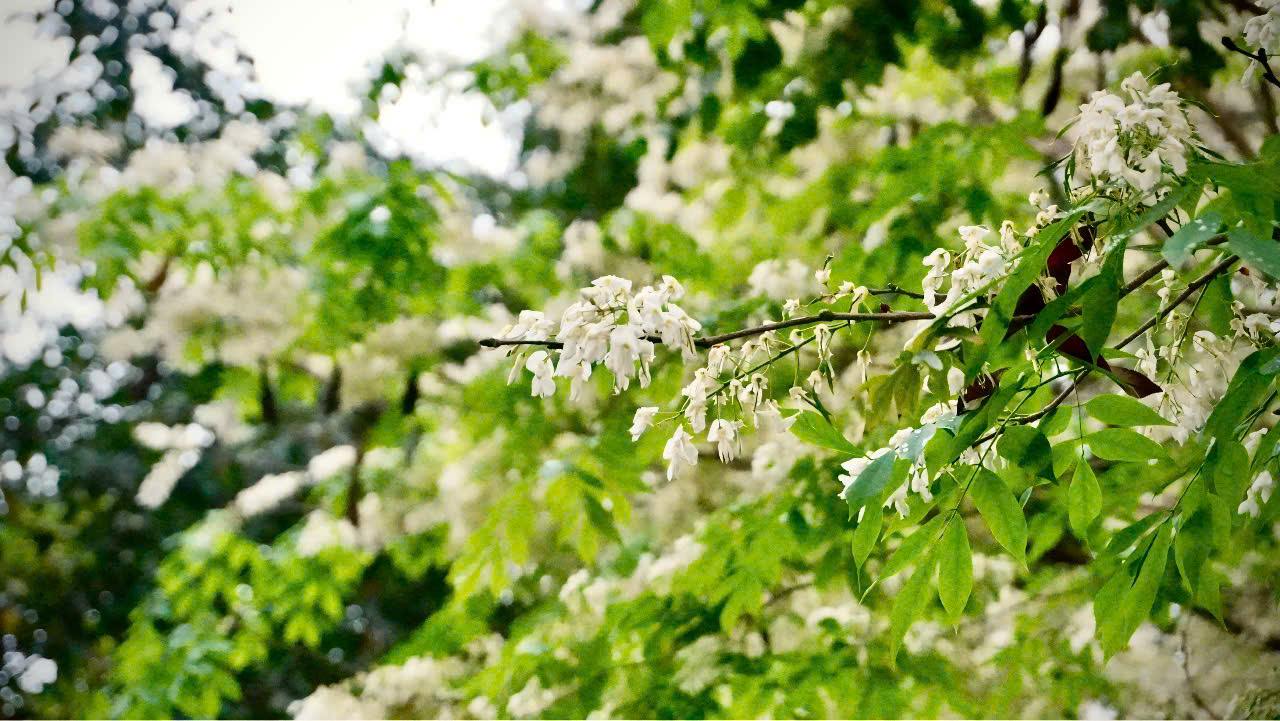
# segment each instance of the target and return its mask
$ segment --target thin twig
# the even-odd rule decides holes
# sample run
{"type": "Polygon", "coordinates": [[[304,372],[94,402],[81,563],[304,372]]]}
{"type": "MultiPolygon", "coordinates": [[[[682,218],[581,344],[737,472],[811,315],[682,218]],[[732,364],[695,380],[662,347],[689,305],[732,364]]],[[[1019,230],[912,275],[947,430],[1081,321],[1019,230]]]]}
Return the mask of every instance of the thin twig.
{"type": "MultiPolygon", "coordinates": [[[[871,313],[843,313],[831,311],[824,311],[814,315],[804,316],[742,329],[718,335],[693,339],[695,346],[705,348],[736,339],[758,335],[772,331],[830,321],[870,322],[898,323],[920,320],[933,320],[937,317],[933,313],[908,311],[871,313]]],[[[478,342],[483,347],[494,347],[524,345],[532,345],[553,348],[563,348],[563,342],[551,340],[537,340],[486,338],[478,342]]],[[[661,339],[656,336],[648,336],[650,342],[661,343],[661,339]]]]}
{"type": "Polygon", "coordinates": [[[1280,77],[1277,77],[1270,64],[1266,49],[1260,48],[1256,53],[1248,51],[1238,46],[1230,37],[1225,36],[1221,38],[1221,43],[1227,50],[1238,53],[1254,61],[1259,63],[1263,70],[1263,78],[1275,86],[1280,87],[1280,77]]]}
{"type": "MultiPolygon", "coordinates": [[[[700,348],[707,348],[728,341],[762,334],[769,331],[830,321],[901,323],[917,320],[934,320],[938,317],[929,312],[895,311],[872,313],[840,313],[832,311],[823,311],[817,314],[746,328],[718,335],[695,338],[693,344],[700,348]]],[[[563,345],[561,341],[522,339],[487,338],[477,341],[480,347],[491,348],[514,346],[536,346],[559,350],[563,345]]],[[[1121,288],[1119,297],[1122,298],[1136,291],[1168,267],[1168,262],[1162,259],[1140,273],[1131,281],[1121,288]]],[[[915,298],[923,298],[923,294],[910,292],[891,284],[885,288],[867,291],[872,295],[884,295],[893,294],[915,298]]],[[[1012,317],[1011,321],[1029,321],[1035,319],[1035,314],[1020,314],[1012,317]]],[[[1205,243],[1205,247],[1216,246],[1225,241],[1225,237],[1217,237],[1205,243]]],[[[662,343],[659,336],[649,336],[645,339],[655,343],[662,343]]]]}
{"type": "Polygon", "coordinates": [[[1135,340],[1188,299],[1200,288],[1206,286],[1238,260],[1237,256],[1229,255],[1200,277],[1188,285],[1186,289],[1173,300],[1114,347],[1118,349],[1122,348],[1135,340]]]}
{"type": "MultiPolygon", "coordinates": [[[[1116,350],[1122,348],[1139,337],[1184,302],[1200,288],[1205,286],[1239,259],[1233,255],[1226,258],[1194,281],[1181,293],[1155,315],[1127,337],[1115,345],[1116,350]]],[[[1090,369],[1086,368],[1070,385],[1055,397],[1043,409],[1014,420],[1020,424],[1031,423],[1050,414],[1073,393],[1089,374],[1090,369]]],[[[978,445],[995,437],[998,433],[992,432],[974,442],[978,445]]]]}

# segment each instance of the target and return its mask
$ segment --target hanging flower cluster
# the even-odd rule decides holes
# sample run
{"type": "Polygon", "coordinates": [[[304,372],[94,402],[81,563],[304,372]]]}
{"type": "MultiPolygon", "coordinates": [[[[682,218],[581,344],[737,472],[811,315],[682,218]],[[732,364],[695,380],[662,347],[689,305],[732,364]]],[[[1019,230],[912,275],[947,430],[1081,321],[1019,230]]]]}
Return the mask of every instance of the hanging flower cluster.
{"type": "MultiPolygon", "coordinates": [[[[938,248],[925,258],[923,263],[929,270],[922,281],[923,301],[929,311],[939,316],[952,314],[967,299],[978,293],[995,292],[994,282],[1007,274],[1014,258],[1022,249],[1022,243],[1011,222],[1007,221],[1001,227],[998,237],[986,226],[961,226],[958,230],[966,248],[956,257],[943,248],[938,248]],[[948,287],[942,296],[944,283],[948,287]]],[[[975,328],[985,311],[982,307],[955,313],[948,322],[951,327],[975,328]]],[[[945,350],[958,345],[959,341],[951,337],[936,349],[945,350]]]]}
{"type": "MultiPolygon", "coordinates": [[[[1268,56],[1275,56],[1280,49],[1280,0],[1262,0],[1256,4],[1266,11],[1247,19],[1244,25],[1243,32],[1246,44],[1255,51],[1265,51],[1268,56]]],[[[1261,64],[1254,59],[1250,64],[1242,80],[1252,81],[1261,73],[1261,64]]]]}
{"type": "MultiPolygon", "coordinates": [[[[721,343],[711,347],[707,357],[707,365],[696,369],[691,380],[681,391],[682,400],[678,409],[669,413],[661,422],[676,421],[676,429],[664,447],[663,458],[668,462],[667,479],[672,480],[697,463],[698,455],[694,435],[704,433],[706,441],[714,445],[720,461],[727,462],[737,458],[741,451],[742,430],[749,424],[765,438],[787,432],[794,420],[783,416],[782,409],[777,401],[767,397],[769,384],[756,361],[763,358],[765,366],[775,350],[791,348],[795,345],[779,340],[773,332],[764,332],[735,349],[721,343]]],[[[634,441],[658,420],[660,410],[656,405],[637,409],[630,432],[634,441]]],[[[824,324],[808,340],[829,331],[824,324]]],[[[822,347],[819,343],[819,352],[830,352],[822,347]]]]}
{"type": "Polygon", "coordinates": [[[1193,140],[1193,131],[1181,98],[1166,82],[1152,87],[1142,73],[1134,73],[1120,84],[1129,98],[1107,91],[1095,91],[1081,109],[1074,128],[1077,135],[1073,153],[1078,168],[1087,168],[1095,182],[1113,184],[1120,189],[1123,197],[1135,193],[1145,205],[1153,204],[1167,185],[1163,180],[1166,170],[1180,176],[1187,171],[1187,159],[1193,140]]]}
{"type": "MultiPolygon", "coordinates": [[[[528,356],[523,365],[533,376],[532,395],[544,398],[555,394],[555,377],[571,378],[570,399],[577,398],[583,385],[589,379],[595,364],[603,364],[614,376],[614,393],[626,390],[635,376],[643,388],[650,382],[649,367],[655,356],[655,341],[681,350],[686,360],[695,357],[694,336],[702,325],[674,303],[683,297],[684,289],[674,277],[664,276],[660,284],[645,286],[632,293],[632,281],[614,276],[604,276],[593,281],[591,286],[581,290],[582,299],[564,310],[558,326],[538,311],[522,311],[515,325],[505,328],[500,339],[508,341],[546,341],[555,331],[555,340],[562,344],[556,359],[548,350],[538,350],[528,356]]],[[[517,365],[508,381],[514,382],[517,365]]]]}

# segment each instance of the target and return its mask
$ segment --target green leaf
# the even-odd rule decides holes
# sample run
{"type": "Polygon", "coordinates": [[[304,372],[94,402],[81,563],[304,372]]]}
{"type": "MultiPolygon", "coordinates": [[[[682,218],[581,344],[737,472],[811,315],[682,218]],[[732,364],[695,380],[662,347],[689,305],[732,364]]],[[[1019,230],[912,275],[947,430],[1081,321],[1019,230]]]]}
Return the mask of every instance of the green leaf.
{"type": "Polygon", "coordinates": [[[1266,274],[1274,279],[1280,279],[1280,244],[1272,240],[1262,238],[1246,227],[1238,226],[1228,232],[1228,247],[1248,265],[1266,274]]]}
{"type": "Polygon", "coordinates": [[[1160,515],[1152,514],[1144,517],[1115,533],[1103,551],[1108,555],[1118,557],[1123,555],[1154,525],[1160,520],[1160,515]]]}
{"type": "Polygon", "coordinates": [[[939,548],[939,567],[938,584],[939,596],[951,622],[955,624],[962,614],[972,590],[973,582],[972,556],[966,528],[962,518],[957,516],[951,519],[944,530],[941,544],[939,548]]]}
{"type": "Polygon", "coordinates": [[[859,454],[858,449],[854,446],[829,422],[818,413],[811,411],[806,411],[797,415],[795,421],[791,427],[791,432],[800,439],[811,444],[855,455],[859,454]]]}
{"type": "Polygon", "coordinates": [[[648,6],[641,18],[641,25],[655,52],[665,52],[669,43],[683,28],[687,27],[692,16],[692,4],[687,0],[673,0],[669,2],[653,3],[648,6]]]}
{"type": "Polygon", "coordinates": [[[1024,566],[1027,537],[1027,526],[1023,510],[1012,492],[998,476],[984,468],[979,470],[970,491],[975,505],[983,517],[996,540],[1024,566]]]}
{"type": "Polygon", "coordinates": [[[1095,357],[1102,353],[1116,317],[1120,290],[1123,280],[1123,260],[1126,243],[1122,242],[1110,249],[1096,280],[1086,296],[1082,298],[1082,321],[1078,334],[1095,357]]]}
{"type": "Polygon", "coordinates": [[[1232,509],[1242,500],[1246,489],[1251,481],[1249,456],[1247,451],[1240,442],[1233,440],[1216,442],[1206,463],[1210,468],[1215,491],[1232,509]]]}
{"type": "Polygon", "coordinates": [[[1010,426],[1002,433],[997,446],[997,451],[999,455],[1032,475],[1054,480],[1051,447],[1047,439],[1039,429],[1028,426],[1010,426]]]}
{"type": "Polygon", "coordinates": [[[1099,628],[1100,641],[1105,655],[1109,657],[1125,647],[1129,639],[1143,621],[1147,618],[1154,603],[1165,571],[1171,543],[1171,527],[1167,523],[1160,526],[1147,552],[1139,561],[1141,565],[1132,586],[1126,590],[1116,619],[1099,628]]]}
{"type": "Polygon", "coordinates": [[[1186,199],[1190,198],[1194,200],[1201,193],[1201,186],[1196,183],[1187,183],[1174,188],[1156,203],[1128,222],[1111,229],[1107,234],[1113,244],[1126,240],[1153,225],[1158,221],[1166,216],[1186,199]]]}
{"type": "Polygon", "coordinates": [[[1243,360],[1232,379],[1226,392],[1217,403],[1205,424],[1203,433],[1206,438],[1216,438],[1223,441],[1235,439],[1237,427],[1265,395],[1279,369],[1275,361],[1280,349],[1266,348],[1254,352],[1243,360]]]}
{"type": "Polygon", "coordinates": [[[949,450],[949,462],[956,459],[980,437],[989,430],[999,415],[1025,383],[1025,378],[1021,373],[1010,381],[1011,371],[1002,375],[1000,386],[976,411],[964,414],[956,431],[949,450]]]}
{"type": "Polygon", "coordinates": [[[936,561],[935,554],[929,553],[894,598],[890,619],[889,659],[890,665],[896,667],[896,657],[902,641],[911,625],[920,618],[932,595],[932,577],[936,561]]]}
{"type": "Polygon", "coordinates": [[[889,558],[881,569],[880,580],[886,579],[900,572],[913,562],[923,549],[936,541],[938,526],[943,522],[943,516],[939,515],[918,528],[912,535],[903,540],[897,549],[889,558]]]}
{"type": "Polygon", "coordinates": [[[1088,540],[1088,529],[1101,512],[1102,498],[1099,483],[1090,465],[1083,459],[1077,463],[1068,491],[1068,513],[1071,526],[1077,537],[1084,540],[1088,540]]]}
{"type": "Polygon", "coordinates": [[[1023,253],[1015,269],[1008,275],[992,303],[981,326],[980,335],[986,348],[993,349],[1001,342],[1009,325],[1018,300],[1045,270],[1047,260],[1060,241],[1068,234],[1079,219],[1090,207],[1084,206],[1075,209],[1064,217],[1038,231],[1032,243],[1023,253]]]}
{"type": "Polygon", "coordinates": [[[1162,250],[1163,256],[1172,267],[1180,267],[1189,262],[1194,252],[1218,233],[1222,224],[1222,217],[1217,211],[1210,211],[1181,226],[1165,243],[1162,250]]]}
{"type": "Polygon", "coordinates": [[[852,518],[868,501],[873,499],[878,500],[884,490],[895,475],[895,469],[897,458],[895,453],[888,452],[875,459],[850,483],[845,492],[845,498],[852,518]]]}
{"type": "Polygon", "coordinates": [[[1212,523],[1209,510],[1201,510],[1183,522],[1174,540],[1174,553],[1176,565],[1185,583],[1186,589],[1196,596],[1201,584],[1200,580],[1201,570],[1209,556],[1209,552],[1212,547],[1212,523]]]}
{"type": "Polygon", "coordinates": [[[1085,439],[1093,453],[1099,457],[1110,461],[1145,461],[1166,456],[1162,446],[1144,435],[1127,428],[1107,428],[1088,435],[1085,439]]]}
{"type": "Polygon", "coordinates": [[[1159,425],[1170,426],[1174,424],[1162,417],[1152,409],[1132,397],[1116,394],[1097,395],[1085,404],[1085,409],[1091,417],[1111,426],[1136,426],[1159,425]]]}
{"type": "Polygon", "coordinates": [[[883,507],[877,503],[867,506],[862,518],[854,530],[852,544],[852,551],[856,565],[862,567],[878,539],[880,531],[883,525],[883,507]]]}
{"type": "Polygon", "coordinates": [[[1223,621],[1222,606],[1220,588],[1222,577],[1216,572],[1211,569],[1204,569],[1200,576],[1199,585],[1196,590],[1196,598],[1198,603],[1218,620],[1221,625],[1223,621]]]}
{"type": "Polygon", "coordinates": [[[1095,636],[1105,650],[1115,643],[1114,639],[1121,634],[1124,621],[1124,614],[1123,610],[1125,597],[1132,584],[1133,579],[1128,566],[1124,566],[1105,583],[1093,599],[1093,612],[1095,620],[1095,636]]]}

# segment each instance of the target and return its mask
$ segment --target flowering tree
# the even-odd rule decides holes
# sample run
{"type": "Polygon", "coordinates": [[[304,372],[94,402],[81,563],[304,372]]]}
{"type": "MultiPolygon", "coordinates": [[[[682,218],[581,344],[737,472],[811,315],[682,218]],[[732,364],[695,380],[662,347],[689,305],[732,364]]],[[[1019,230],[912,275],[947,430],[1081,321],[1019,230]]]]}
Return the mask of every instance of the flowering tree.
{"type": "MultiPolygon", "coordinates": [[[[1280,43],[1280,8],[1271,3],[688,3],[604,1],[585,14],[529,17],[508,48],[458,75],[396,57],[370,83],[363,127],[216,96],[216,131],[144,138],[87,128],[134,111],[53,97],[52,116],[14,125],[3,206],[3,510],[0,605],[5,714],[582,717],[1275,715],[1280,504],[1275,498],[1280,320],[1280,156],[1270,56],[1280,43]],[[398,156],[373,125],[412,85],[461,79],[496,112],[525,112],[520,171],[500,181],[422,167],[398,156]]],[[[182,10],[139,43],[173,50],[182,69],[199,66],[171,41],[182,10]]],[[[94,3],[72,3],[63,32],[97,24],[94,3]]]]}

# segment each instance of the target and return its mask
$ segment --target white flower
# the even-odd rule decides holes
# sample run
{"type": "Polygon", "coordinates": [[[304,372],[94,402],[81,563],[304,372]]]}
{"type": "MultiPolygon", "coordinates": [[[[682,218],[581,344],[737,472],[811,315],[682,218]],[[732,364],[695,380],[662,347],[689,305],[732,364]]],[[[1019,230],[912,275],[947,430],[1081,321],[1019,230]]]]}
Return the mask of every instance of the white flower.
{"type": "Polygon", "coordinates": [[[540,681],[535,675],[522,689],[509,698],[506,707],[509,714],[514,717],[521,718],[531,718],[538,715],[555,701],[555,693],[549,689],[542,688],[540,681]]]}
{"type": "Polygon", "coordinates": [[[948,276],[952,260],[950,253],[944,249],[938,248],[925,258],[923,264],[930,269],[922,281],[925,304],[933,313],[938,306],[936,302],[936,295],[941,288],[943,282],[948,276]]]}
{"type": "Polygon", "coordinates": [[[18,680],[19,686],[24,693],[33,694],[41,694],[45,685],[52,684],[57,678],[57,665],[55,661],[35,655],[28,663],[26,669],[18,680]]]}
{"type": "Polygon", "coordinates": [[[995,249],[986,249],[979,257],[976,263],[977,270],[981,274],[983,282],[997,279],[1001,277],[1005,274],[1007,266],[1007,261],[999,251],[995,249]]]}
{"type": "Polygon", "coordinates": [[[744,407],[748,407],[752,409],[759,407],[764,400],[764,395],[768,387],[768,382],[766,377],[759,373],[751,375],[749,383],[743,386],[738,395],[739,401],[744,407]]]}
{"type": "Polygon", "coordinates": [[[358,545],[358,532],[348,519],[335,517],[323,510],[315,510],[309,514],[298,536],[296,547],[299,555],[305,557],[313,556],[330,547],[353,548],[358,545]]]}
{"type": "Polygon", "coordinates": [[[987,248],[984,241],[993,232],[985,226],[975,225],[969,226],[960,226],[959,233],[966,246],[966,255],[971,257],[977,255],[987,248]]]}
{"type": "Polygon", "coordinates": [[[850,281],[844,281],[839,285],[836,295],[837,298],[841,298],[846,297],[850,298],[850,306],[856,308],[869,294],[869,290],[864,286],[856,285],[850,281]]]}
{"type": "Polygon", "coordinates": [[[791,317],[796,315],[800,307],[800,303],[798,299],[793,298],[787,299],[783,305],[782,311],[784,317],[791,317]]]}
{"type": "Polygon", "coordinates": [[[659,407],[655,406],[639,407],[635,413],[630,431],[631,437],[633,441],[638,441],[639,437],[652,425],[654,418],[659,411],[659,407]]]}
{"type": "Polygon", "coordinates": [[[814,337],[817,348],[818,358],[820,364],[829,362],[831,355],[831,348],[830,347],[833,333],[827,324],[818,324],[814,329],[814,337]]]}
{"type": "Polygon", "coordinates": [[[680,475],[685,467],[692,467],[696,465],[698,458],[698,452],[692,441],[692,436],[685,430],[683,425],[679,425],[672,437],[665,445],[663,453],[663,459],[668,461],[667,477],[670,482],[680,475]]]}
{"type": "MultiPolygon", "coordinates": [[[[1265,50],[1269,58],[1280,53],[1280,2],[1260,3],[1267,8],[1266,12],[1252,17],[1244,23],[1243,31],[1246,49],[1256,53],[1260,50],[1265,50]]],[[[1261,64],[1252,59],[1242,80],[1251,81],[1261,72],[1261,64]]]]}
{"type": "Polygon", "coordinates": [[[669,301],[678,301],[682,299],[685,293],[683,286],[679,283],[677,279],[670,275],[663,275],[660,288],[666,295],[669,301]]]}
{"type": "Polygon", "coordinates": [[[799,261],[794,259],[786,261],[772,259],[761,262],[754,267],[748,279],[748,284],[752,291],[752,296],[761,296],[780,301],[811,294],[810,277],[807,267],[799,261]]]}
{"type": "Polygon", "coordinates": [[[506,327],[499,337],[510,339],[545,340],[549,338],[550,332],[554,325],[550,320],[545,318],[542,312],[534,310],[522,310],[519,315],[516,324],[506,327]]]}
{"type": "Polygon", "coordinates": [[[684,387],[680,393],[688,399],[685,411],[685,417],[689,420],[691,428],[696,432],[701,432],[705,426],[705,416],[707,409],[708,394],[714,389],[715,382],[705,367],[695,370],[694,377],[689,384],[684,387]]]}
{"type": "Polygon", "coordinates": [[[771,399],[758,405],[754,411],[754,423],[758,432],[769,436],[787,433],[795,421],[797,416],[783,417],[778,403],[771,399]]]}
{"type": "Polygon", "coordinates": [[[731,349],[727,346],[723,344],[718,344],[710,349],[708,353],[707,364],[707,370],[710,375],[715,376],[719,376],[730,363],[731,349]]]}
{"type": "Polygon", "coordinates": [[[680,348],[686,361],[697,357],[694,348],[694,334],[701,329],[701,323],[687,315],[683,310],[676,306],[671,306],[668,310],[662,312],[656,329],[665,345],[680,348]]]}
{"type": "Polygon", "coordinates": [[[555,394],[555,383],[552,376],[554,371],[547,352],[542,350],[532,353],[526,361],[526,367],[533,375],[530,394],[534,397],[549,397],[555,394]]]}
{"type": "Polygon", "coordinates": [[[819,286],[825,287],[829,282],[831,274],[831,268],[825,267],[815,271],[814,276],[819,286]]]}
{"type": "Polygon", "coordinates": [[[1097,700],[1090,699],[1081,703],[1078,710],[1079,718],[1089,721],[1113,721],[1118,718],[1118,711],[1113,707],[1097,700]]]}
{"type": "Polygon", "coordinates": [[[313,457],[308,463],[307,472],[313,481],[320,481],[334,476],[352,467],[356,460],[356,449],[350,445],[341,445],[329,449],[313,457]]]}
{"type": "Polygon", "coordinates": [[[615,392],[626,390],[629,386],[631,376],[636,373],[636,363],[641,365],[640,379],[642,387],[647,385],[648,372],[647,366],[654,356],[653,343],[644,338],[639,327],[632,325],[616,326],[609,335],[609,349],[604,360],[605,367],[615,376],[615,392]]]}
{"type": "Polygon", "coordinates": [[[472,718],[479,719],[495,719],[498,714],[497,708],[487,696],[476,696],[467,706],[467,712],[472,718]]]}
{"type": "Polygon", "coordinates": [[[1269,501],[1273,491],[1275,483],[1271,473],[1263,470],[1253,481],[1247,492],[1245,500],[1238,506],[1237,513],[1257,518],[1261,512],[1261,505],[1269,501]]]}
{"type": "Polygon", "coordinates": [[[945,401],[934,405],[924,411],[921,418],[921,425],[936,422],[947,418],[951,418],[955,417],[956,411],[954,401],[945,401]]]}
{"type": "Polygon", "coordinates": [[[632,281],[615,276],[609,275],[592,280],[592,287],[583,290],[583,295],[600,307],[606,307],[620,301],[625,301],[626,296],[630,293],[632,286],[632,281]]]}
{"type": "Polygon", "coordinates": [[[140,485],[135,499],[138,504],[149,509],[157,508],[167,500],[178,480],[199,461],[200,453],[195,450],[172,449],[166,452],[150,470],[140,485]]]}
{"type": "Polygon", "coordinates": [[[1107,183],[1115,182],[1133,189],[1145,204],[1154,203],[1160,189],[1165,165],[1178,176],[1186,172],[1188,147],[1192,141],[1194,132],[1180,98],[1166,83],[1152,88],[1144,75],[1135,73],[1122,82],[1122,89],[1132,101],[1127,102],[1118,95],[1104,91],[1096,91],[1082,107],[1073,129],[1076,136],[1074,151],[1078,168],[1087,169],[1096,181],[1107,183]]]}
{"type": "Polygon", "coordinates": [[[301,470],[286,473],[265,475],[251,486],[240,491],[235,498],[233,504],[237,511],[245,518],[250,518],[272,510],[285,500],[293,495],[306,484],[307,476],[301,470]]]}
{"type": "Polygon", "coordinates": [[[717,452],[722,462],[728,462],[738,455],[737,433],[744,423],[740,421],[732,421],[724,419],[716,419],[711,423],[707,436],[708,441],[717,444],[717,452]]]}
{"type": "Polygon", "coordinates": [[[856,479],[866,468],[870,464],[872,459],[868,457],[859,457],[845,461],[840,466],[845,470],[845,474],[839,474],[837,480],[841,482],[843,487],[840,493],[838,494],[841,499],[846,499],[849,488],[856,479]]]}
{"type": "MultiPolygon", "coordinates": [[[[588,363],[583,362],[577,365],[570,376],[570,391],[569,396],[570,400],[576,400],[580,397],[582,392],[590,378],[592,373],[592,366],[588,363]]],[[[557,367],[557,371],[561,370],[557,367]]]]}

